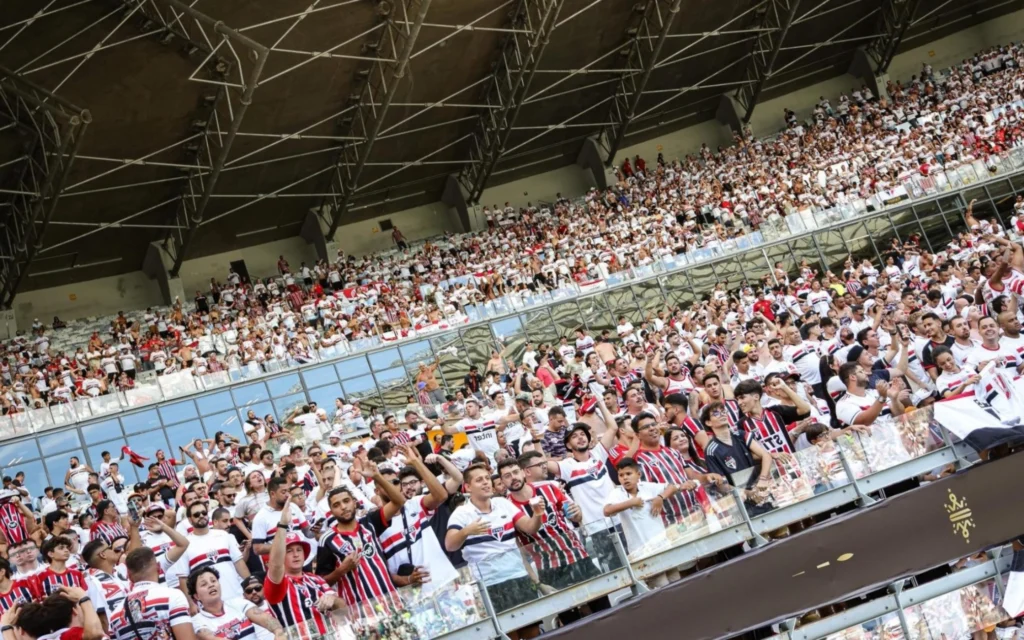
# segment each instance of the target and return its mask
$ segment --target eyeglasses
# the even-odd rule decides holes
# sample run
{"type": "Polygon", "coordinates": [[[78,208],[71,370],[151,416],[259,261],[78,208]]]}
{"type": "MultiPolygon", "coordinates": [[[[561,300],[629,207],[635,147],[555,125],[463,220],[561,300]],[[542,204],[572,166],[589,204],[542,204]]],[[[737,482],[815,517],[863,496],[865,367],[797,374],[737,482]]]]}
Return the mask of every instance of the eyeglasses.
{"type": "Polygon", "coordinates": [[[727,415],[726,411],[722,409],[715,409],[717,410],[710,411],[709,414],[712,417],[723,417],[727,415]]]}
{"type": "Polygon", "coordinates": [[[125,548],[126,547],[123,546],[119,547],[111,547],[111,548],[115,553],[120,554],[124,552],[125,548]]]}
{"type": "Polygon", "coordinates": [[[642,424],[637,426],[638,430],[644,430],[652,428],[657,428],[657,423],[653,422],[649,423],[642,424]]]}
{"type": "Polygon", "coordinates": [[[414,481],[405,482],[401,482],[400,485],[403,488],[411,488],[415,487],[418,483],[420,481],[416,480],[412,480],[414,481]]]}
{"type": "Polygon", "coordinates": [[[244,589],[244,594],[249,595],[262,591],[263,589],[262,585],[258,585],[244,589]]]}

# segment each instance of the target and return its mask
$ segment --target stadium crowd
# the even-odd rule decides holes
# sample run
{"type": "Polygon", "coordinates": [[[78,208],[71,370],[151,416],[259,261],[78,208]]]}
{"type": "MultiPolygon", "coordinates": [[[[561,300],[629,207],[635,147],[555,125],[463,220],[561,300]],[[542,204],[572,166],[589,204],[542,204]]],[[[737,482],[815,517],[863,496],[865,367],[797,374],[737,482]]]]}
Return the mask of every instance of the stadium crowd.
{"type": "Polygon", "coordinates": [[[54,331],[35,321],[31,331],[6,343],[0,373],[5,389],[0,401],[4,414],[100,395],[132,386],[140,369],[164,374],[188,369],[198,375],[249,365],[264,367],[273,362],[298,363],[313,361],[318,351],[372,336],[399,337],[411,330],[443,329],[468,320],[464,308],[514,292],[539,292],[607,278],[611,274],[703,248],[716,248],[728,239],[754,231],[766,222],[810,207],[829,208],[899,186],[902,181],[979,160],[987,162],[1021,141],[1020,107],[1011,107],[993,120],[990,112],[1021,100],[1021,46],[1011,45],[983,52],[937,77],[928,65],[906,85],[890,81],[887,99],[877,99],[865,88],[840,97],[835,105],[823,97],[806,123],[787,112],[787,129],[772,138],[756,139],[748,132],[736,136],[734,145],[713,151],[705,145],[697,154],[667,163],[660,155],[652,167],[639,157],[620,166],[618,183],[605,191],[592,191],[581,203],[560,199],[550,208],[485,207],[487,230],[447,237],[411,248],[398,228],[392,232],[397,251],[361,257],[339,254],[336,260],[292,266],[281,256],[277,276],[248,282],[230,269],[225,282],[211,281],[207,291],[197,291],[193,306],[180,301],[169,309],[113,318],[108,335],[93,334],[86,344],[53,350],[54,331]]]}
{"type": "MultiPolygon", "coordinates": [[[[398,587],[447,584],[469,565],[499,612],[602,572],[602,542],[621,532],[628,550],[635,552],[708,499],[738,494],[757,508],[775,464],[798,452],[964,392],[991,363],[1015,376],[1024,372],[1020,299],[1024,292],[1024,197],[1018,197],[1010,230],[966,212],[967,230],[934,254],[913,238],[887,248],[883,265],[849,260],[838,274],[802,265],[798,279],[777,270],[777,283],[728,291],[722,285],[689,308],[667,308],[637,328],[621,317],[614,334],[589,335],[583,328],[553,344],[528,345],[518,363],[497,355],[481,370],[475,365],[438,415],[411,401],[404,415],[374,420],[365,442],[343,442],[342,426],[361,417],[358,405],[339,398],[334,411],[308,404],[285,416],[247,416],[244,443],[227,434],[179,444],[181,456],[145,460],[129,448],[104,453],[98,469],[72,457],[63,484],[32,497],[13,467],[0,495],[0,626],[32,638],[203,639],[278,638],[297,626],[302,637],[322,635],[338,624],[333,613],[347,612],[349,619],[399,606],[398,587]],[[148,469],[145,482],[125,483],[122,467],[131,464],[148,469]]],[[[282,281],[243,283],[237,274],[197,295],[195,309],[114,320],[109,341],[97,336],[74,354],[49,354],[46,329],[11,344],[2,372],[4,413],[127,385],[144,363],[161,373],[186,368],[210,371],[233,363],[290,357],[300,362],[318,347],[456,314],[461,306],[519,288],[552,288],[720,241],[807,203],[822,206],[871,193],[910,176],[997,153],[1020,140],[1016,111],[990,124],[983,115],[1021,98],[1020,47],[992,49],[956,67],[943,82],[927,69],[906,86],[891,85],[891,103],[861,92],[819,106],[810,125],[794,121],[775,141],[738,137],[734,147],[648,168],[640,158],[621,167],[621,183],[578,206],[561,200],[552,210],[491,211],[489,230],[390,254],[293,269],[281,258],[282,281]],[[422,287],[469,273],[473,281],[449,288],[440,300],[422,287]]],[[[559,617],[563,624],[610,605],[601,598],[559,617]]],[[[420,372],[430,401],[443,395],[428,365],[420,372]]],[[[650,579],[651,587],[664,585],[697,567],[684,567],[650,579]]],[[[531,624],[516,635],[533,638],[540,628],[531,624]]]]}

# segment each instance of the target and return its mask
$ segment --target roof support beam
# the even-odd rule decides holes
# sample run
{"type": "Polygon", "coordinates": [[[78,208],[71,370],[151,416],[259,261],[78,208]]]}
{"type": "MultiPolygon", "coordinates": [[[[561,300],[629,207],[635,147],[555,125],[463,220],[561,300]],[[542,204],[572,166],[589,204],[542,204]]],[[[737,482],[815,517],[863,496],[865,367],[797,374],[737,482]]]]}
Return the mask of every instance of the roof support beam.
{"type": "Polygon", "coordinates": [[[902,41],[907,29],[913,21],[921,0],[883,0],[878,27],[881,36],[868,45],[867,51],[875,63],[875,74],[880,75],[886,73],[902,41]]]}
{"type": "Polygon", "coordinates": [[[198,139],[185,147],[196,155],[175,215],[175,221],[163,245],[174,262],[168,272],[171,277],[177,276],[202,223],[213,192],[224,168],[246,112],[251,103],[269,53],[268,48],[211,17],[177,0],[121,0],[141,8],[144,15],[166,33],[162,40],[169,42],[175,38],[183,40],[204,56],[188,80],[213,85],[217,92],[206,101],[212,108],[198,139]]]}
{"type": "Polygon", "coordinates": [[[0,305],[6,309],[10,308],[19,287],[33,261],[42,248],[43,241],[88,125],[92,119],[89,111],[77,107],[48,92],[13,72],[0,66],[0,114],[18,125],[31,141],[14,189],[4,190],[10,195],[3,208],[2,223],[3,231],[0,235],[0,254],[11,258],[0,262],[0,305]]]}
{"type": "Polygon", "coordinates": [[[774,70],[776,61],[785,39],[799,9],[800,0],[771,0],[766,6],[761,25],[762,29],[759,33],[754,45],[753,54],[746,71],[747,82],[739,86],[734,96],[744,111],[742,118],[742,123],[749,123],[761,92],[774,70]]]}
{"type": "MultiPolygon", "coordinates": [[[[330,209],[330,220],[326,238],[331,239],[348,212],[352,198],[359,186],[359,180],[383,126],[385,118],[406,72],[414,47],[432,0],[404,0],[398,4],[403,15],[395,17],[411,23],[401,27],[389,15],[378,46],[378,55],[386,54],[395,59],[394,63],[373,62],[369,70],[355,109],[342,124],[346,136],[364,139],[360,145],[347,144],[343,146],[341,152],[330,173],[329,196],[322,201],[320,213],[330,209]]],[[[357,72],[357,83],[361,72],[357,72]]]]}
{"type": "Polygon", "coordinates": [[[606,128],[608,138],[611,142],[604,161],[607,167],[614,163],[616,153],[624,140],[627,130],[634,117],[637,108],[671,29],[681,9],[681,0],[648,0],[639,25],[632,29],[632,37],[626,62],[627,68],[619,78],[609,119],[613,121],[612,125],[606,128]]]}
{"type": "Polygon", "coordinates": [[[530,87],[565,0],[521,0],[513,20],[513,27],[524,25],[529,34],[513,33],[507,37],[484,98],[486,104],[499,107],[495,109],[488,108],[480,117],[469,156],[473,162],[465,167],[456,177],[468,192],[467,203],[477,203],[497,163],[505,151],[505,147],[530,87]]]}

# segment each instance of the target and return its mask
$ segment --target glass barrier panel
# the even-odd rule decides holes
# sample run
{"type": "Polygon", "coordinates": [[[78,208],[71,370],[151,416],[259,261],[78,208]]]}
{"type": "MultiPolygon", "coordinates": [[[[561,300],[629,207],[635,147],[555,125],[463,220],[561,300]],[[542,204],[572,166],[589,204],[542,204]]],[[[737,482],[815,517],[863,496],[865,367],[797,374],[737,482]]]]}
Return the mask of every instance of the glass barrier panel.
{"type": "Polygon", "coordinates": [[[92,417],[92,412],[90,407],[90,403],[88,399],[79,399],[72,402],[73,409],[77,417],[77,421],[83,421],[92,417]]]}
{"type": "Polygon", "coordinates": [[[195,392],[197,389],[197,382],[190,370],[161,375],[156,379],[159,387],[165,398],[171,398],[195,392]]]}
{"type": "Polygon", "coordinates": [[[0,416],[0,440],[5,440],[9,438],[13,438],[16,434],[16,430],[11,416],[6,415],[4,416],[0,416]]]}
{"type": "Polygon", "coordinates": [[[154,383],[142,384],[138,383],[133,387],[124,391],[125,400],[128,407],[135,407],[142,406],[158,402],[164,398],[159,383],[154,383]]]}
{"type": "Polygon", "coordinates": [[[821,438],[814,445],[797,451],[794,455],[795,460],[815,494],[819,493],[848,484],[850,480],[843,467],[839,448],[834,440],[821,438]]]}
{"type": "Polygon", "coordinates": [[[463,568],[456,579],[440,584],[425,583],[421,585],[398,588],[393,594],[360,604],[349,609],[347,624],[351,626],[357,638],[408,640],[436,638],[480,622],[488,616],[478,587],[474,582],[468,568],[463,568]]]}
{"type": "Polygon", "coordinates": [[[75,412],[75,407],[70,403],[58,403],[50,407],[50,412],[55,425],[61,425],[72,424],[80,419],[75,412]]]}
{"type": "Polygon", "coordinates": [[[852,433],[839,438],[838,442],[857,479],[893,467],[941,448],[944,444],[934,424],[934,407],[921,408],[897,419],[880,419],[865,431],[852,433]]]}
{"type": "Polygon", "coordinates": [[[199,381],[201,386],[206,389],[214,388],[230,384],[231,379],[228,371],[221,371],[217,372],[212,372],[201,376],[199,381]]]}
{"type": "MultiPolygon", "coordinates": [[[[533,538],[533,543],[489,556],[471,566],[479,584],[483,585],[496,613],[501,613],[584,583],[623,567],[622,560],[617,551],[614,530],[604,529],[588,534],[566,527],[560,527],[549,537],[533,538]]],[[[594,598],[606,594],[594,592],[594,598]]],[[[548,506],[549,518],[553,509],[548,506]]],[[[560,516],[558,521],[565,522],[560,516]]]]}
{"type": "Polygon", "coordinates": [[[32,409],[26,412],[30,423],[34,431],[39,431],[51,428],[54,426],[53,418],[47,406],[37,409],[32,409]]]}
{"type": "Polygon", "coordinates": [[[90,410],[93,416],[102,415],[120,411],[121,405],[116,394],[112,393],[95,397],[88,400],[90,410]]]}
{"type": "Polygon", "coordinates": [[[1011,618],[1002,607],[996,604],[999,600],[999,592],[995,580],[987,580],[932,599],[906,610],[907,623],[910,630],[911,640],[941,640],[945,638],[969,638],[978,632],[991,633],[999,623],[1011,618]]]}
{"type": "MultiPolygon", "coordinates": [[[[721,490],[714,486],[702,486],[688,494],[684,510],[676,517],[670,509],[659,519],[652,519],[648,502],[638,511],[623,512],[620,516],[630,562],[635,562],[672,548],[696,542],[720,531],[744,522],[741,509],[733,493],[726,486],[721,490]],[[645,521],[652,530],[646,532],[636,525],[645,521]],[[663,531],[659,530],[659,523],[663,531]]],[[[624,497],[625,493],[619,493],[619,497],[624,497]]]]}

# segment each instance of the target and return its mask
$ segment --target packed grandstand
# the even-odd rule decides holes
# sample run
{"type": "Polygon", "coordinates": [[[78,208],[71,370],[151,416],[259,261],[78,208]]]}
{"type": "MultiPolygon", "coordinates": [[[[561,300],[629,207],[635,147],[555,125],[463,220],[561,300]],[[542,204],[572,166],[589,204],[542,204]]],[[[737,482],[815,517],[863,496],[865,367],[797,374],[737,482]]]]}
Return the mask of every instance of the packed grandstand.
{"type": "MultiPolygon", "coordinates": [[[[980,451],[996,445],[938,418],[978,385],[1004,385],[1007,400],[990,399],[989,411],[1013,413],[1024,363],[1020,300],[1024,292],[1024,198],[1018,196],[1009,219],[981,218],[967,205],[962,230],[947,246],[930,248],[916,235],[885,249],[884,263],[848,258],[841,271],[821,273],[811,264],[781,265],[762,283],[718,285],[704,300],[655,312],[640,327],[621,317],[614,332],[593,335],[584,328],[510,356],[497,345],[489,361],[472,362],[461,386],[438,379],[435,362],[419,363],[407,405],[398,413],[372,413],[353,398],[337,397],[332,407],[302,402],[286,414],[246,412],[241,438],[224,432],[173,442],[177,450],[144,457],[126,442],[90,461],[72,457],[63,481],[34,496],[16,462],[6,465],[0,504],[4,559],[0,559],[0,623],[15,624],[18,613],[58,610],[53,593],[75,604],[86,636],[141,640],[157,637],[284,638],[286,627],[306,638],[330,634],[339,609],[386,637],[438,636],[483,612],[501,613],[644,556],[812,496],[850,473],[864,475],[934,451],[950,437],[927,414],[980,451]],[[434,611],[401,615],[404,589],[433,594],[434,611]],[[486,584],[486,603],[467,584],[486,584]]],[[[433,335],[474,320],[488,303],[560,292],[581,293],[620,274],[696,255],[719,255],[740,240],[835,207],[878,212],[888,203],[954,188],[964,167],[983,180],[1024,140],[1024,47],[1011,45],[989,49],[943,72],[925,67],[907,83],[891,82],[881,100],[864,89],[818,103],[807,122],[787,114],[787,129],[764,140],[737,134],[733,145],[676,160],[626,159],[613,187],[539,206],[485,208],[486,229],[409,244],[396,232],[396,250],[295,266],[281,258],[277,274],[249,281],[230,270],[191,301],[104,318],[36,325],[7,344],[0,370],[5,417],[113,398],[118,409],[134,388],[170,376],[232,380],[231,372],[269,373],[358,352],[367,345],[433,335]]],[[[642,577],[654,589],[750,550],[736,543],[709,557],[642,577]]],[[[964,612],[964,626],[1011,627],[1018,611],[986,602],[964,612]]],[[[558,625],[613,606],[607,594],[557,614],[558,625]]],[[[914,486],[953,474],[951,463],[907,479],[914,486]]],[[[778,539],[813,524],[806,518],[770,532],[778,539]]],[[[533,622],[517,630],[524,639],[540,632],[533,622]]]]}

